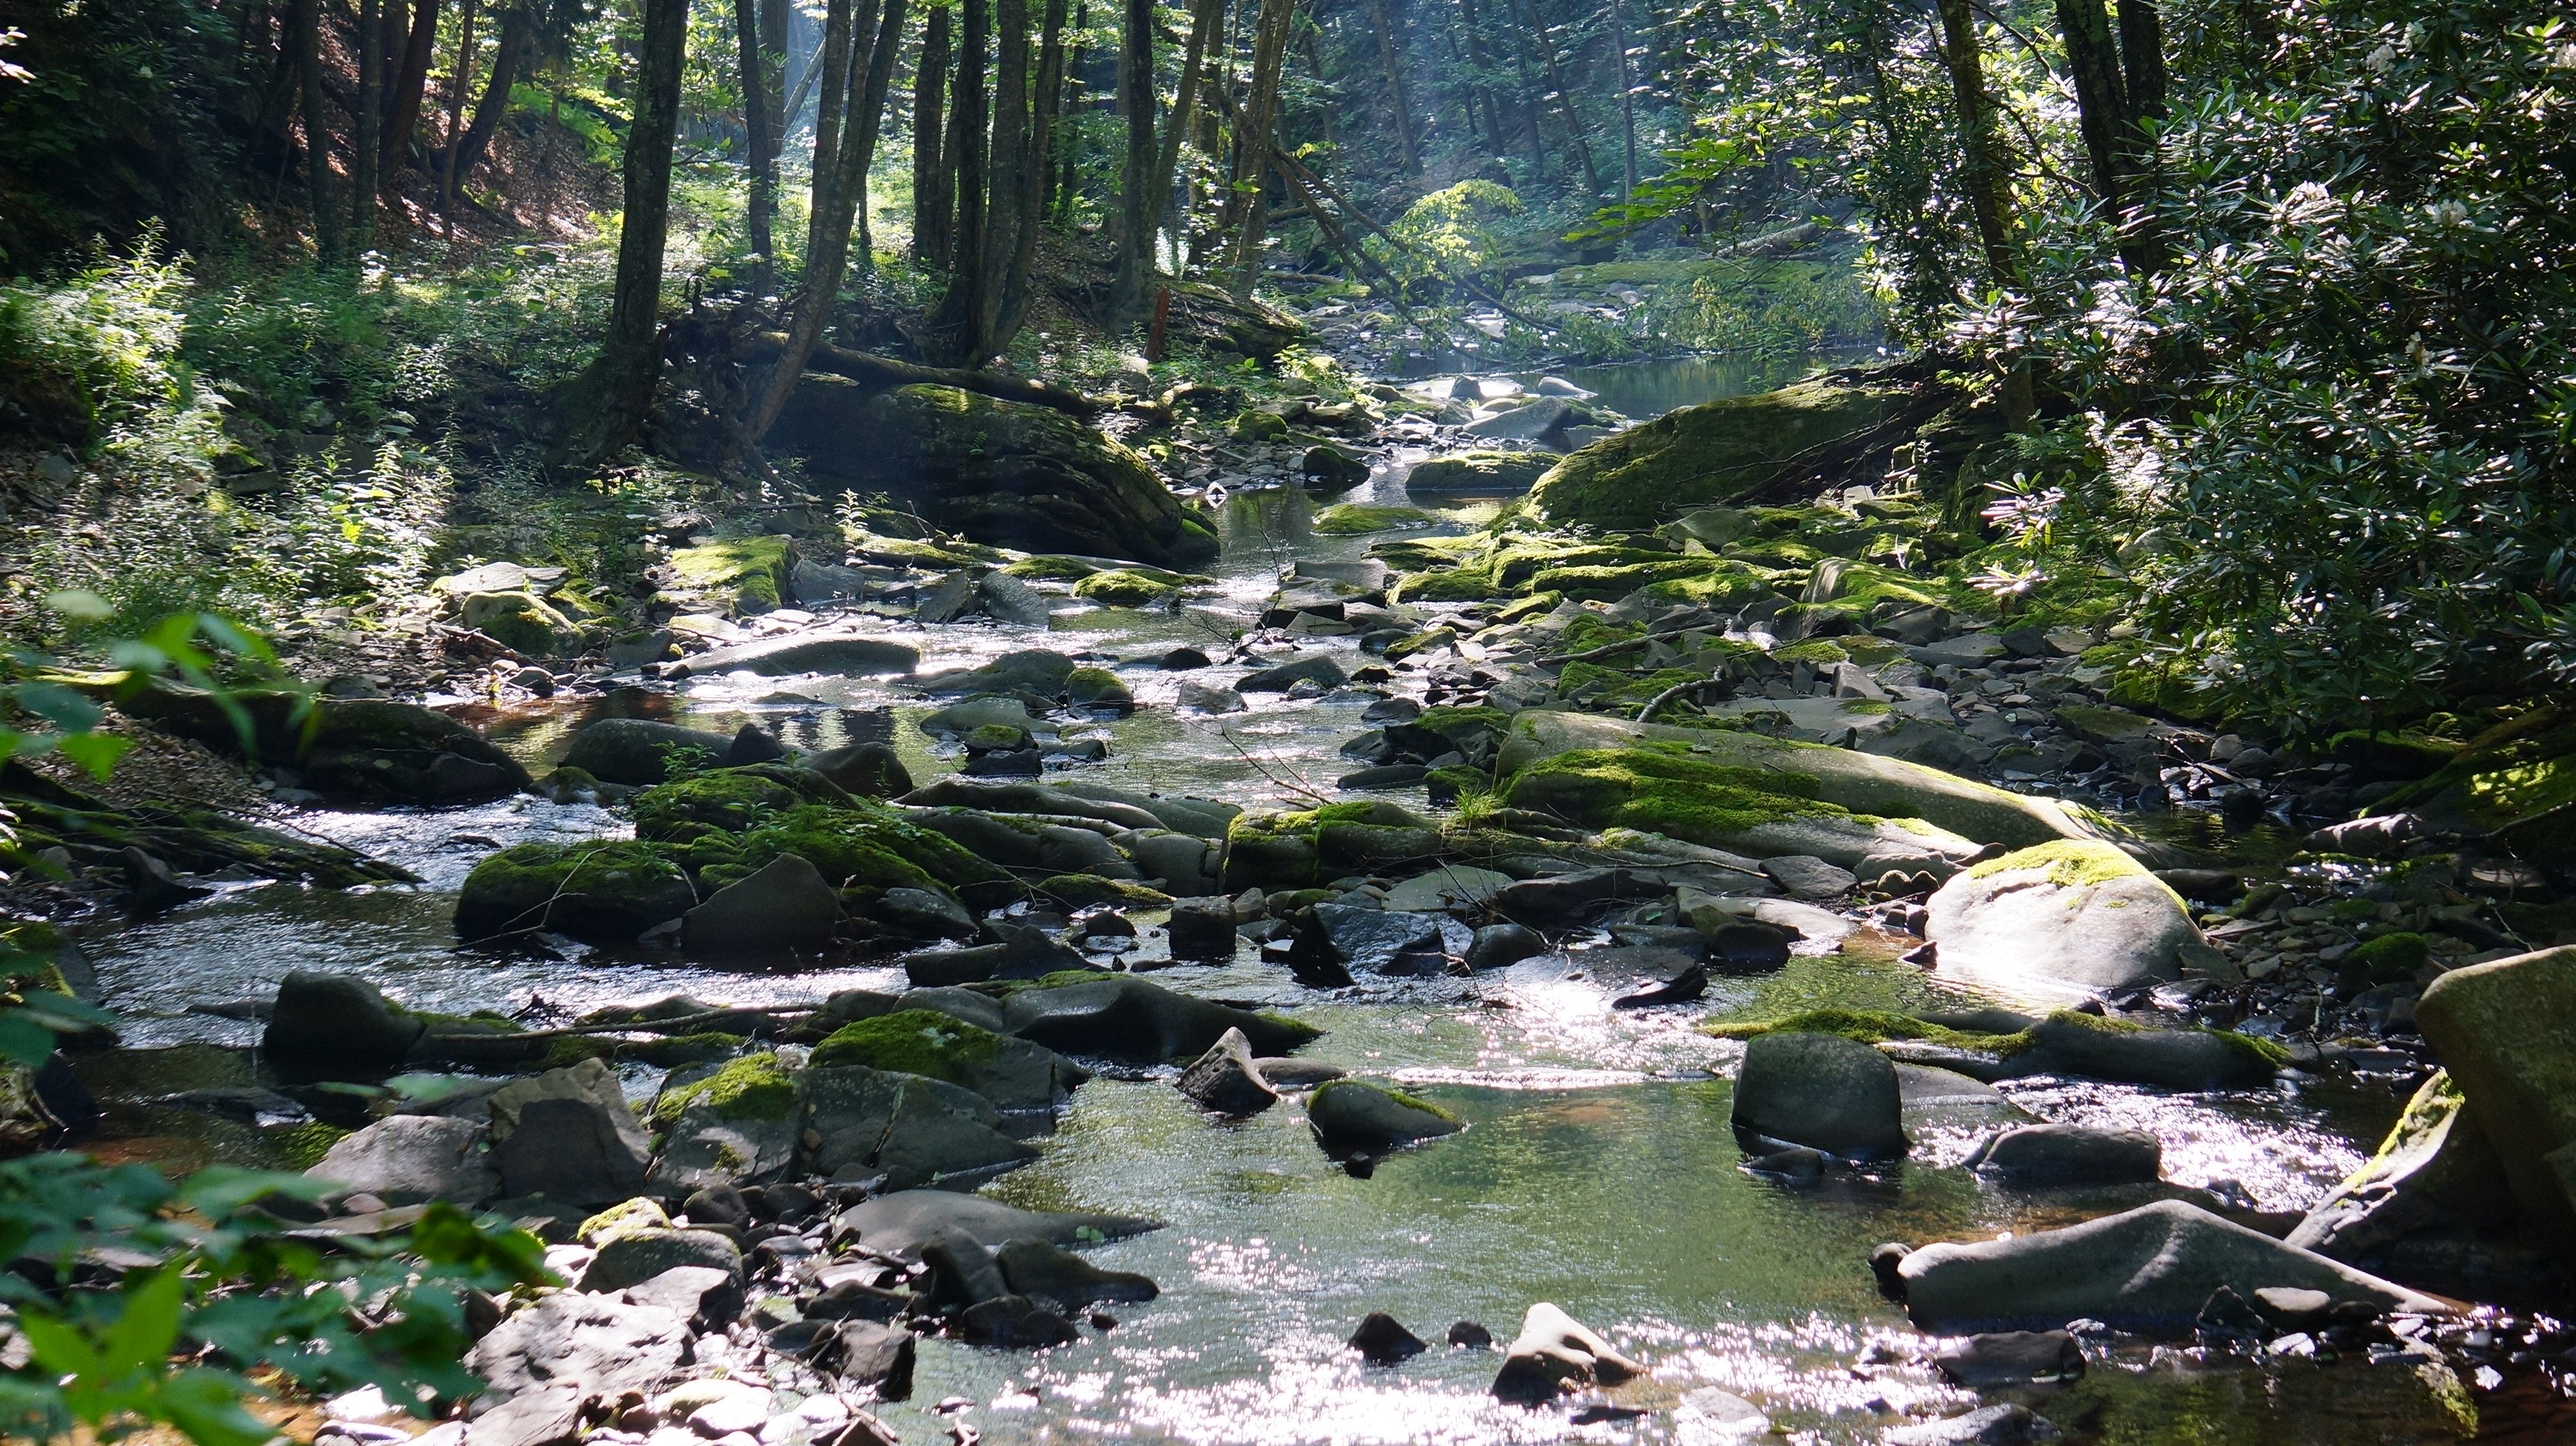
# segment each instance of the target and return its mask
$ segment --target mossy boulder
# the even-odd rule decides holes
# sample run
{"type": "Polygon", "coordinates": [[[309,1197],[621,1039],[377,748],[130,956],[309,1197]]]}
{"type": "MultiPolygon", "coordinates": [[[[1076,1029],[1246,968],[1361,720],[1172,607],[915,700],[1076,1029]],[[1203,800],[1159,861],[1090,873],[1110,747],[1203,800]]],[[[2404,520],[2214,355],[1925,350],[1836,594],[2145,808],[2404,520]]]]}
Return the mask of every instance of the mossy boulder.
{"type": "Polygon", "coordinates": [[[691,1083],[666,1087],[652,1104],[647,1120],[664,1138],[648,1179],[652,1187],[666,1194],[679,1194],[711,1186],[754,1183],[776,1178],[793,1165],[797,1147],[796,1110],[798,1088],[796,1076],[773,1051],[740,1058],[691,1083]]]}
{"type": "Polygon", "coordinates": [[[640,787],[721,765],[735,742],[726,735],[648,719],[607,717],[578,728],[563,762],[566,767],[585,772],[600,780],[640,787]]]}
{"type": "Polygon", "coordinates": [[[1128,568],[1092,572],[1074,585],[1074,597],[1106,606],[1121,607],[1143,607],[1158,604],[1177,595],[1178,589],[1149,573],[1128,568]]]}
{"type": "Polygon", "coordinates": [[[1428,1101],[1403,1092],[1357,1080],[1336,1079],[1319,1086],[1306,1101],[1308,1120],[1316,1135],[1328,1148],[1380,1150],[1456,1133],[1466,1127],[1455,1115],[1428,1101]]]}
{"type": "Polygon", "coordinates": [[[2561,947],[2453,970],[2433,982],[2416,1005],[2419,1029],[2465,1094],[2472,1117],[2495,1147],[2515,1198],[2540,1235],[2567,1257],[2576,1258],[2576,1077],[2576,950],[2561,947]]]}
{"type": "Polygon", "coordinates": [[[1931,899],[1924,934],[1937,948],[1941,973],[2011,995],[2053,1001],[2177,979],[2186,947],[2205,945],[2186,905],[2174,891],[2121,850],[2100,840],[2063,840],[2005,854],[1949,879],[1931,899]]]}
{"type": "Polygon", "coordinates": [[[1530,489],[1533,512],[1552,523],[1647,528],[1696,508],[1739,501],[1869,451],[1881,434],[1924,407],[1924,385],[1899,368],[1826,373],[1775,391],[1729,398],[1682,409],[1594,442],[1563,459],[1530,489]]]}
{"type": "Polygon", "coordinates": [[[1216,556],[1216,537],[1202,524],[1196,525],[1142,457],[1065,412],[925,383],[874,393],[844,379],[808,373],[772,434],[781,449],[803,453],[814,476],[830,483],[884,491],[902,499],[933,524],[979,542],[1036,551],[1134,560],[1185,568],[1216,556]]]}
{"type": "Polygon", "coordinates": [[[839,791],[811,772],[774,765],[755,765],[746,767],[713,769],[660,784],[637,793],[629,803],[637,838],[655,842],[685,843],[708,831],[744,834],[775,816],[807,802],[830,802],[840,797],[839,791]]]}
{"type": "Polygon", "coordinates": [[[1930,857],[1967,857],[1977,850],[1973,843],[1921,822],[1891,822],[1863,816],[1821,798],[1815,776],[1716,761],[1675,742],[1649,742],[1632,748],[1568,751],[1531,762],[1511,774],[1497,791],[1509,806],[1589,829],[1630,828],[1757,857],[1808,855],[1851,869],[1875,858],[1893,863],[1930,857]]]}
{"type": "Polygon", "coordinates": [[[469,726],[445,714],[418,704],[379,699],[314,698],[299,692],[253,688],[231,690],[232,709],[208,691],[156,680],[138,688],[120,674],[58,676],[59,681],[105,700],[162,730],[258,762],[293,765],[307,787],[334,799],[375,803],[454,804],[501,796],[532,787],[526,767],[469,726]]]}
{"type": "Polygon", "coordinates": [[[600,944],[627,944],[648,929],[681,916],[698,901],[687,873],[661,847],[641,841],[597,840],[574,844],[522,843],[484,858],[468,875],[458,896],[454,920],[460,938],[475,940],[522,932],[548,931],[600,944]]]}
{"type": "Polygon", "coordinates": [[[814,1049],[810,1063],[815,1070],[857,1066],[939,1080],[971,1090],[1004,1111],[1051,1109],[1058,1092],[1074,1089],[1088,1074],[1053,1050],[1031,1042],[996,1034],[946,1014],[923,1009],[905,1009],[852,1023],[835,1031],[814,1049]]]}
{"type": "Polygon", "coordinates": [[[577,627],[557,609],[530,591],[518,591],[470,594],[459,601],[459,622],[517,652],[530,657],[551,657],[575,649],[581,640],[577,627]]]}
{"type": "Polygon", "coordinates": [[[799,1119],[805,1167],[816,1174],[843,1179],[883,1176],[885,1189],[898,1191],[943,1183],[956,1190],[1038,1158],[1037,1148],[1004,1132],[1005,1123],[993,1103],[970,1089],[923,1075],[848,1065],[807,1069],[800,1084],[799,1119]]]}
{"type": "Polygon", "coordinates": [[[1525,492],[1559,461],[1550,453],[1480,449],[1428,459],[1416,465],[1407,475],[1404,484],[1408,492],[1435,493],[1506,494],[1525,492]]]}
{"type": "Polygon", "coordinates": [[[1248,887],[1273,890],[1311,887],[1337,877],[1436,858],[1444,847],[1437,827],[1390,801],[1373,800],[1325,805],[1316,809],[1239,816],[1230,824],[1222,867],[1225,889],[1231,893],[1248,887]]]}
{"type": "Polygon", "coordinates": [[[791,596],[790,577],[794,559],[792,540],[784,536],[721,540],[673,550],[669,565],[679,588],[745,614],[763,614],[781,607],[791,596]]]}
{"type": "Polygon", "coordinates": [[[1277,412],[1255,408],[1238,413],[1228,427],[1229,436],[1235,441],[1257,443],[1284,441],[1288,437],[1290,429],[1286,419],[1277,412]]]}
{"type": "Polygon", "coordinates": [[[1430,527],[1437,519],[1417,508],[1350,503],[1328,508],[1313,518],[1312,529],[1318,535],[1357,535],[1379,532],[1430,527]]]}
{"type": "Polygon", "coordinates": [[[1078,667],[1067,674],[1062,685],[1062,695],[1066,702],[1081,707],[1114,708],[1122,714],[1134,708],[1134,698],[1124,681],[1108,669],[1094,666],[1078,667]]]}
{"type": "Polygon", "coordinates": [[[979,907],[1008,901],[1019,893],[1010,875],[940,833],[882,805],[857,800],[846,804],[806,804],[790,809],[739,838],[702,836],[689,846],[703,881],[714,887],[743,878],[782,855],[793,854],[808,859],[834,888],[844,891],[913,887],[950,895],[979,907]]]}
{"type": "Polygon", "coordinates": [[[2563,806],[2576,801],[2576,714],[2556,704],[2533,710],[2474,739],[2420,781],[2408,785],[2377,804],[2374,813],[2412,812],[2435,828],[2498,838],[2525,860],[2558,866],[2576,859],[2576,810],[2563,806]]]}

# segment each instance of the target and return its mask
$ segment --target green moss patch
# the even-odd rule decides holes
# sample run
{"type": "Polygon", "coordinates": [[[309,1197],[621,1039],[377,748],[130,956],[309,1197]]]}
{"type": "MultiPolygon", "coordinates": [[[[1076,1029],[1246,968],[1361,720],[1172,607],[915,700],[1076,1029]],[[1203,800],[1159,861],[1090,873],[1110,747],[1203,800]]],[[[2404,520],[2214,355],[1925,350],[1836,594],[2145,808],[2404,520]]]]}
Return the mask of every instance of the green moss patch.
{"type": "Polygon", "coordinates": [[[1585,828],[1628,827],[1710,845],[1763,825],[1795,817],[1851,818],[1850,811],[1813,797],[1818,781],[1807,775],[1712,763],[1676,745],[1649,745],[1631,749],[1570,751],[1534,762],[1515,774],[1501,792],[1511,806],[1554,815],[1585,828]]]}
{"type": "Polygon", "coordinates": [[[825,1039],[813,1052],[812,1065],[819,1068],[859,1066],[917,1075],[963,1085],[968,1084],[976,1068],[998,1056],[1006,1042],[1003,1037],[941,1013],[924,1010],[903,1010],[844,1026],[825,1039]]]}
{"type": "Polygon", "coordinates": [[[1172,896],[1131,881],[1104,878],[1086,874],[1070,874],[1050,877],[1036,885],[1036,890],[1071,908],[1082,908],[1105,905],[1129,908],[1166,908],[1172,901],[1172,896]]]}
{"type": "Polygon", "coordinates": [[[1975,865],[1968,871],[1971,878],[1984,878],[2009,871],[2034,870],[2043,871],[2050,883],[2078,889],[2148,872],[2132,858],[2113,845],[2093,840],[2060,840],[2019,850],[1975,865]]]}
{"type": "Polygon", "coordinates": [[[711,769],[645,789],[629,801],[638,839],[656,842],[684,843],[708,831],[744,834],[772,817],[804,803],[823,800],[827,790],[810,774],[774,765],[711,769]]]}
{"type": "Polygon", "coordinates": [[[1176,595],[1179,588],[1133,568],[1093,572],[1075,584],[1072,592],[1075,597],[1105,606],[1124,607],[1145,607],[1162,602],[1176,595]]]}
{"type": "Polygon", "coordinates": [[[1772,1017],[1720,1020],[1703,1025],[1703,1032],[1720,1038],[1746,1039],[1773,1032],[1828,1034],[1873,1045],[1895,1040],[1915,1040],[1952,1048],[2002,1054],[2028,1045],[2028,1033],[1986,1034],[1952,1029],[1897,1012],[1846,1008],[1817,1008],[1772,1017]]]}
{"type": "Polygon", "coordinates": [[[1353,535],[1396,530],[1427,528],[1437,520],[1422,509],[1402,506],[1377,506],[1362,504],[1344,504],[1326,509],[1314,518],[1311,529],[1318,535],[1353,535]]]}
{"type": "Polygon", "coordinates": [[[910,887],[950,893],[967,886],[1009,883],[1009,875],[944,836],[915,824],[883,806],[862,802],[840,806],[802,804],[741,838],[700,875],[713,886],[746,876],[783,854],[794,853],[814,863],[825,879],[841,889],[910,887]]]}
{"type": "Polygon", "coordinates": [[[681,587],[720,598],[747,612],[767,612],[780,606],[787,595],[791,540],[783,536],[723,540],[673,551],[669,564],[681,587]]]}
{"type": "Polygon", "coordinates": [[[720,1119],[784,1120],[790,1116],[796,1099],[796,1080],[776,1053],[764,1051],[739,1058],[708,1076],[677,1089],[665,1090],[652,1106],[649,1122],[658,1130],[667,1130],[691,1106],[704,1105],[720,1119]]]}
{"type": "Polygon", "coordinates": [[[2337,964],[2337,972],[2348,982],[2365,985],[2393,983],[2412,978],[2430,962],[2432,940],[2424,934],[2412,932],[2396,932],[2373,938],[2358,945],[2337,964]]]}

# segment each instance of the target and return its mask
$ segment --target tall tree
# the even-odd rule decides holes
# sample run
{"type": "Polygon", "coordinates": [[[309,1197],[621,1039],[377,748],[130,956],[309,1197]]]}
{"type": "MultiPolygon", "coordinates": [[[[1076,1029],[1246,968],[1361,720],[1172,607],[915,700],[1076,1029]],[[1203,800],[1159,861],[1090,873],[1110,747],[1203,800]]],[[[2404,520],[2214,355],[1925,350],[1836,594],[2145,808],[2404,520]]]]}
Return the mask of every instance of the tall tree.
{"type": "Polygon", "coordinates": [[[439,208],[450,240],[454,234],[454,206],[459,178],[458,163],[460,159],[464,103],[470,88],[475,49],[476,0],[462,0],[456,61],[447,86],[448,119],[446,124],[439,189],[439,208]]]}
{"type": "Polygon", "coordinates": [[[765,40],[760,21],[760,0],[734,0],[738,81],[741,90],[746,138],[746,227],[748,244],[756,257],[753,285],[755,295],[769,292],[775,272],[773,225],[777,207],[779,137],[765,40]]]}
{"type": "Polygon", "coordinates": [[[1052,173],[1051,154],[1055,144],[1066,66],[1066,0],[1047,0],[1025,152],[1027,159],[1015,181],[1020,215],[1015,227],[1015,244],[1004,278],[1000,302],[988,346],[993,352],[1007,348],[1023,325],[1031,292],[1031,280],[1046,198],[1046,177],[1052,173]]]}
{"type": "Polygon", "coordinates": [[[1419,174],[1422,167],[1419,145],[1415,135],[1413,105],[1395,31],[1390,23],[1385,0],[1369,0],[1371,19],[1381,68],[1395,114],[1397,139],[1404,170],[1408,175],[1419,174]]]}
{"type": "Polygon", "coordinates": [[[1153,39],[1157,7],[1153,0],[1125,0],[1118,70],[1118,98],[1125,138],[1117,253],[1106,317],[1110,331],[1121,332],[1140,322],[1149,278],[1153,270],[1153,248],[1160,221],[1152,175],[1159,157],[1154,132],[1156,93],[1153,39]]]}
{"type": "Polygon", "coordinates": [[[609,324],[599,352],[569,390],[564,425],[548,455],[554,466],[593,470],[635,437],[649,412],[661,362],[659,312],[673,155],[678,123],[690,0],[640,0],[643,23],[633,117],[625,139],[623,216],[609,324]]]}
{"type": "MultiPolygon", "coordinates": [[[[2016,291],[2022,286],[2022,275],[2011,234],[2013,224],[2008,183],[1982,62],[1982,42],[1971,0],[1937,0],[1943,39],[1943,58],[1951,80],[1959,137],[1962,187],[1967,191],[1992,285],[1999,291],[2016,291]]],[[[2009,363],[2002,397],[2008,423],[2017,431],[2028,426],[2035,406],[2026,360],[2017,358],[2009,363]]]]}
{"type": "Polygon", "coordinates": [[[1202,91],[1210,86],[1212,51],[1222,33],[1227,0],[1196,0],[1173,110],[1162,132],[1151,178],[1153,191],[1148,210],[1158,227],[1168,212],[1184,139],[1194,128],[1202,102],[1202,91]]]}
{"type": "Polygon", "coordinates": [[[1550,87],[1554,92],[1584,175],[1588,194],[1597,199],[1603,195],[1604,187],[1590,147],[1585,127],[1574,106],[1573,93],[1562,72],[1557,52],[1539,0],[1529,0],[1529,24],[1539,47],[1550,87]]]}
{"type": "Polygon", "coordinates": [[[2108,212],[2116,215],[2124,202],[2124,183],[2133,154],[2119,48],[2103,0],[2057,0],[2056,10],[2077,97],[2079,125],[2090,163],[2096,194],[2108,212]]]}
{"type": "Polygon", "coordinates": [[[1278,109],[1280,79],[1296,0],[1263,0],[1255,28],[1252,75],[1247,101],[1244,133],[1238,136],[1237,163],[1233,175],[1234,194],[1228,212],[1234,243],[1229,265],[1233,287],[1239,294],[1250,289],[1262,260],[1267,218],[1268,175],[1278,109]]]}
{"type": "Polygon", "coordinates": [[[917,65],[913,92],[914,200],[913,256],[916,263],[945,269],[951,252],[954,215],[954,183],[946,168],[944,94],[950,60],[950,8],[942,4],[929,11],[917,65]]]}
{"type": "Polygon", "coordinates": [[[820,85],[816,101],[815,136],[811,158],[812,175],[809,207],[807,253],[809,257],[819,248],[832,187],[836,184],[842,116],[846,104],[854,45],[866,42],[857,38],[872,21],[876,9],[871,0],[866,17],[853,17],[853,0],[828,0],[819,68],[820,85]]]}
{"type": "Polygon", "coordinates": [[[982,306],[980,291],[986,227],[986,192],[990,137],[984,65],[991,24],[988,0],[961,0],[956,68],[945,151],[956,192],[948,284],[939,302],[924,320],[917,342],[933,365],[960,366],[982,359],[974,355],[982,306]]]}
{"type": "Polygon", "coordinates": [[[428,75],[433,61],[441,0],[414,0],[411,24],[401,58],[386,98],[385,126],[381,141],[380,178],[390,184],[403,168],[423,106],[428,75]]]}
{"type": "Polygon", "coordinates": [[[298,74],[309,204],[317,253],[326,264],[340,259],[340,217],[333,195],[330,132],[325,106],[320,28],[321,0],[295,0],[288,29],[298,74]]]}
{"type": "Polygon", "coordinates": [[[382,115],[389,45],[385,15],[388,9],[400,9],[384,0],[360,0],[357,35],[359,80],[358,100],[352,120],[351,168],[352,172],[351,220],[348,246],[352,255],[364,254],[373,244],[376,219],[382,115]]]}
{"type": "Polygon", "coordinates": [[[502,11],[490,77],[466,129],[457,163],[457,178],[464,181],[484,158],[510,104],[513,91],[528,65],[537,27],[534,0],[520,0],[502,11]]]}
{"type": "Polygon", "coordinates": [[[971,337],[960,360],[977,366],[997,351],[995,332],[1012,259],[1018,251],[1020,213],[1019,186],[1029,161],[1030,82],[1030,48],[1028,0],[995,0],[998,23],[984,237],[975,261],[976,277],[971,337]]]}

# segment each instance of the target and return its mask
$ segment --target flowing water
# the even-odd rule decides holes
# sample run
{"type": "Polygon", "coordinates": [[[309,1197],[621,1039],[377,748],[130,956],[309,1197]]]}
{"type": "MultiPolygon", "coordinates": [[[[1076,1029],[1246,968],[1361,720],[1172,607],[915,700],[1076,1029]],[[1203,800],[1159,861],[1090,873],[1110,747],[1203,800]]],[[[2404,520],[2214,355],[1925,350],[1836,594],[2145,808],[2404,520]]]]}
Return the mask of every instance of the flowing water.
{"type": "MultiPolygon", "coordinates": [[[[1901,1311],[1876,1297],[1864,1259],[1872,1246],[2050,1227],[2144,1201],[2155,1191],[2001,1193],[1956,1167],[1977,1132],[2012,1112],[2154,1130],[2165,1140],[2168,1178],[2271,1211],[2302,1209],[2355,1164],[2395,1112],[2388,1095],[2296,1079],[2250,1095],[2176,1097],[2120,1086],[2031,1082],[1998,1099],[1932,1100],[1909,1109],[1915,1157],[1881,1174],[1796,1190],[1745,1173],[1727,1122],[1735,1046],[1695,1033],[1700,1008],[1613,1012],[1607,1001],[1635,984],[1575,952],[1468,980],[1408,981],[1318,998],[1258,963],[1170,968],[1156,977],[1179,989],[1289,1009],[1331,1031],[1308,1053],[1366,1076],[1397,1080],[1461,1114],[1470,1128],[1353,1177],[1322,1155],[1292,1104],[1237,1124],[1210,1123],[1158,1077],[1099,1077],[1078,1092],[1039,1161],[988,1188],[1017,1205],[1151,1214],[1168,1228],[1093,1251],[1100,1265],[1151,1275],[1164,1293],[1078,1343],[1036,1355],[924,1341],[914,1399],[884,1413],[907,1442],[945,1435],[930,1407],[953,1397],[987,1439],[1269,1442],[1721,1441],[1748,1434],[1719,1390],[1751,1401],[1794,1440],[1869,1441],[1913,1415],[1974,1403],[1923,1367],[1901,1311]],[[1551,1300],[1654,1367],[1595,1422],[1501,1406],[1485,1394],[1497,1356],[1439,1343],[1451,1321],[1476,1320],[1506,1339],[1534,1300],[1551,1300]],[[1369,1310],[1388,1310],[1434,1345],[1400,1368],[1365,1367],[1341,1343],[1369,1310]]],[[[265,997],[291,968],[363,972],[415,1008],[455,1012],[544,1001],[577,1010],[671,994],[747,1004],[814,999],[837,987],[901,987],[899,970],[871,960],[787,975],[582,951],[458,949],[447,923],[457,882],[495,844],[617,833],[622,823],[599,808],[523,798],[463,810],[312,814],[302,825],[415,870],[422,884],[336,892],[244,883],[157,921],[97,929],[84,938],[129,1044],[252,1043],[258,1026],[185,1010],[189,1004],[265,997]]],[[[1182,717],[1169,706],[1180,679],[1232,682],[1242,667],[1166,675],[1150,660],[1183,643],[1215,653],[1256,614],[1288,561],[1356,558],[1368,539],[1313,537],[1310,500],[1289,488],[1229,497],[1217,588],[1175,613],[1093,610],[1059,614],[1052,628],[883,625],[923,648],[925,672],[1037,645],[1116,657],[1145,709],[1101,725],[1113,751],[1082,777],[1261,806],[1293,803],[1308,781],[1328,791],[1367,698],[1254,696],[1244,714],[1182,717]]],[[[2270,1368],[2215,1367],[2141,1345],[2031,1403],[2105,1441],[2302,1442],[2452,1440],[2430,1387],[2404,1369],[2292,1362],[2270,1368]]],[[[912,725],[931,705],[891,680],[739,676],[483,722],[542,769],[587,715],[622,710],[729,729],[749,717],[809,749],[869,736],[893,741],[918,779],[958,765],[912,725]]],[[[1903,1005],[1925,986],[1866,931],[1839,956],[1799,958],[1777,979],[1722,985],[1710,1007],[1823,1001],[1903,1005]]],[[[111,1152],[238,1156],[247,1134],[172,1126],[173,1111],[117,1111],[111,1152]]],[[[1400,463],[1346,500],[1401,503],[1400,463]]],[[[1441,513],[1446,527],[1475,525],[1494,504],[1463,502],[1441,513]]]]}

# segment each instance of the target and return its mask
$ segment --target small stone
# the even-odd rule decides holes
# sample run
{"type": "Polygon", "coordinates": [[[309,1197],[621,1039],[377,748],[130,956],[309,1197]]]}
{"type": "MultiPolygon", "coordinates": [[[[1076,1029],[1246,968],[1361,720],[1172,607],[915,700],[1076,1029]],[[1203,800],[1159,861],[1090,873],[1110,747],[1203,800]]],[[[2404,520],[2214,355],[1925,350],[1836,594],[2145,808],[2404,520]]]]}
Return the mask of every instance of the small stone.
{"type": "Polygon", "coordinates": [[[1367,1364],[1390,1367],[1427,1349],[1426,1344],[1385,1312],[1371,1312],[1359,1324],[1347,1345],[1360,1353],[1367,1364]]]}
{"type": "Polygon", "coordinates": [[[1453,1348],[1490,1349],[1495,1341],[1489,1329],[1482,1324],[1472,1321],[1461,1320],[1452,1324],[1446,1334],[1447,1343],[1453,1348]]]}
{"type": "Polygon", "coordinates": [[[1935,1364],[1942,1374],[1960,1385],[1975,1389],[2026,1385],[2035,1380],[2060,1380],[2082,1375],[2085,1365],[2083,1354],[2072,1335],[2063,1330],[2001,1332],[1975,1335],[1936,1354],[1935,1364]]]}
{"type": "Polygon", "coordinates": [[[1472,972],[1501,967],[1548,952],[1546,942],[1536,931],[1520,924],[1503,923],[1485,926],[1476,930],[1465,958],[1466,965],[1472,972]]]}
{"type": "Polygon", "coordinates": [[[1175,1082],[1182,1093],[1203,1107],[1220,1114],[1244,1117],[1267,1109],[1279,1098],[1261,1075],[1250,1051],[1249,1041],[1239,1028],[1230,1028],[1175,1082]]]}

